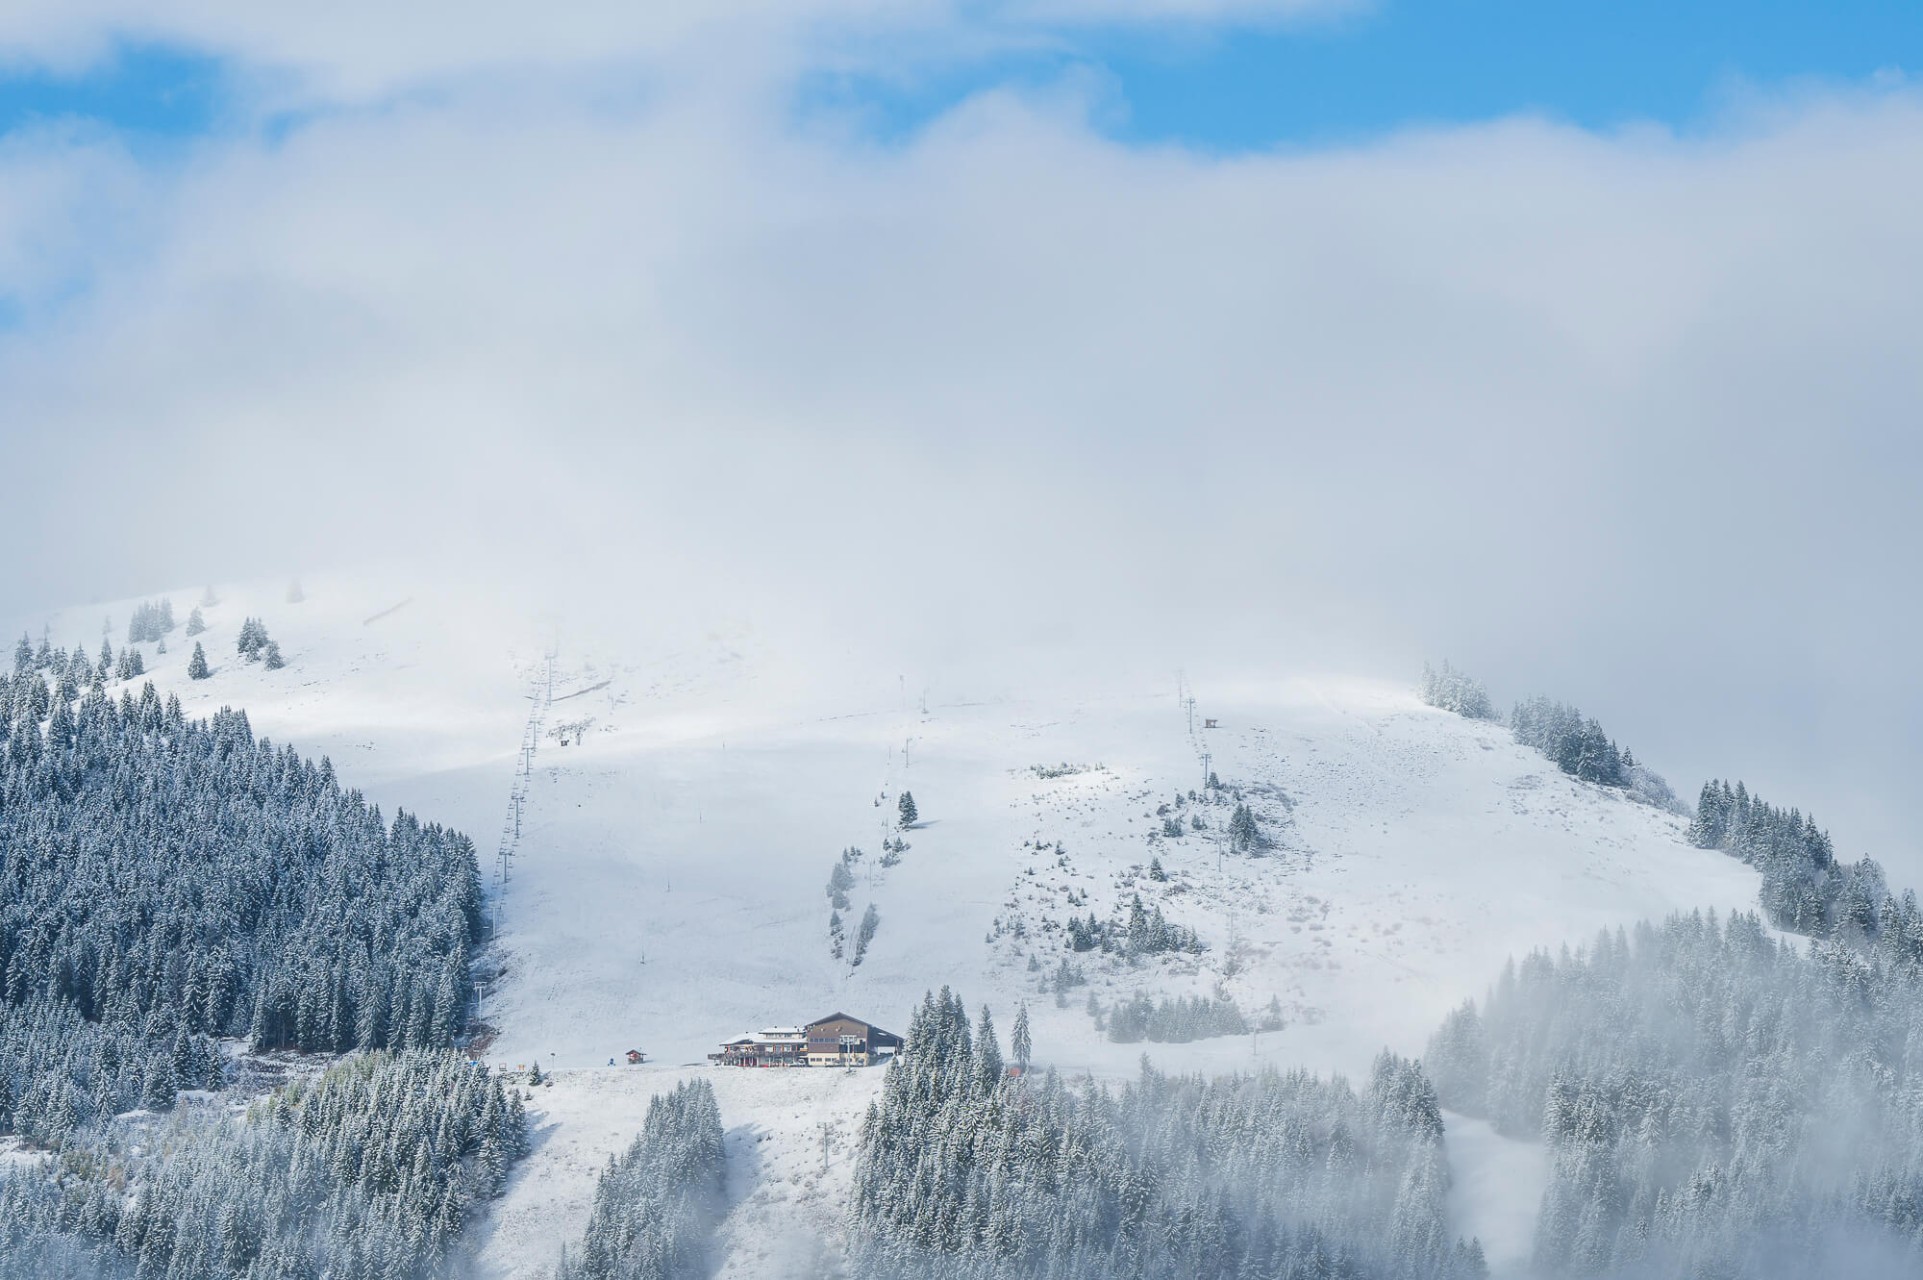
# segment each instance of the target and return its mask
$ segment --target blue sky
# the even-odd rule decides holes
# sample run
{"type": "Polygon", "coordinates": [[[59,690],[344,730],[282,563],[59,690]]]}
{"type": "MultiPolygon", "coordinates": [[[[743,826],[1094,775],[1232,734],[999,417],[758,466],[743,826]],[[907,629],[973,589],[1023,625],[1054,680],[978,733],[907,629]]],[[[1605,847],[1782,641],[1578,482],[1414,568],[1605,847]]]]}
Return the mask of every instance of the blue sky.
{"type": "Polygon", "coordinates": [[[1072,68],[1092,72],[1111,88],[1117,109],[1099,123],[1123,141],[1182,143],[1216,151],[1341,142],[1411,126],[1464,123],[1529,112],[1600,130],[1650,120],[1683,130],[1719,115],[1733,94],[1784,89],[1808,81],[1833,85],[1882,81],[1923,70],[1923,5],[1913,0],[1836,0],[1828,4],[1771,0],[1418,0],[1384,0],[1347,17],[1253,30],[1118,29],[1081,36],[1068,48],[953,69],[907,86],[860,79],[818,80],[810,89],[821,102],[868,108],[878,130],[899,135],[985,85],[1000,82],[1041,84],[1072,68]]]}
{"type": "Polygon", "coordinates": [[[96,122],[151,138],[188,137],[214,129],[230,93],[230,83],[218,59],[185,51],[155,47],[124,48],[117,57],[80,75],[64,75],[29,67],[0,71],[0,133],[56,122],[78,120],[96,122]]]}
{"type": "MultiPolygon", "coordinates": [[[[854,108],[884,137],[900,137],[972,93],[996,84],[1042,85],[1071,72],[1092,73],[1110,97],[1099,126],[1126,141],[1179,142],[1217,151],[1340,142],[1412,125],[1460,123],[1530,111],[1595,129],[1651,120],[1682,129],[1716,116],[1731,94],[1813,81],[1834,85],[1911,75],[1923,69],[1923,7],[1914,0],[1835,0],[1827,4],[1773,0],[1667,0],[1383,0],[1347,17],[1261,28],[1091,27],[1050,40],[1050,49],[892,75],[814,76],[801,89],[802,108],[854,108]]],[[[231,121],[235,81],[219,59],[189,50],[135,46],[78,76],[19,66],[0,74],[0,133],[51,120],[93,120],[146,139],[196,137],[231,121]]]]}

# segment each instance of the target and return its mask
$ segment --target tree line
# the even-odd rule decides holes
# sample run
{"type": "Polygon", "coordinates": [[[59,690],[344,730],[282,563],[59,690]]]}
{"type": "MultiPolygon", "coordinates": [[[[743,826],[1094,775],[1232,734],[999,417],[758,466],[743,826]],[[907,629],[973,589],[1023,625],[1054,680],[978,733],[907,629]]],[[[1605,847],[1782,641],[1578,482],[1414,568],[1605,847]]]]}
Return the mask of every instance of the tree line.
{"type": "Polygon", "coordinates": [[[1766,917],[1777,927],[1818,938],[1834,937],[1858,946],[1873,946],[1888,933],[1889,941],[1914,959],[1923,961],[1923,939],[1916,938],[1917,905],[1912,895],[1899,900],[1890,893],[1880,866],[1867,856],[1854,863],[1838,862],[1829,835],[1796,808],[1784,810],[1751,795],[1743,784],[1712,780],[1704,785],[1686,837],[1695,847],[1722,851],[1756,868],[1762,876],[1760,899],[1766,917]]]}
{"type": "Polygon", "coordinates": [[[480,881],[471,843],[458,833],[399,811],[390,823],[356,791],[341,787],[330,766],[253,736],[244,713],[224,710],[207,720],[188,720],[174,697],[163,702],[151,684],[114,698],[92,689],[71,699],[30,661],[28,669],[0,679],[0,1128],[53,1146],[94,1119],[138,1106],[165,1107],[176,1089],[218,1084],[217,1037],[245,1037],[259,1047],[330,1051],[448,1046],[462,1029],[471,992],[469,963],[483,926],[480,881]]]}
{"type": "Polygon", "coordinates": [[[712,1273],[712,1237],[725,1211],[724,1181],[725,1165],[724,1136],[712,1086],[705,1080],[691,1080],[651,1100],[641,1131],[618,1159],[612,1158],[597,1182],[589,1224],[578,1247],[563,1254],[555,1280],[698,1280],[712,1273]]]}
{"type": "Polygon", "coordinates": [[[1491,1120],[1503,1133],[1546,1141],[1553,1162],[1535,1236],[1535,1264],[1550,1275],[1801,1277],[1814,1275],[1909,1276],[1923,1272],[1923,969],[1909,956],[1824,942],[1800,945],[1771,938],[1757,914],[1691,915],[1602,934],[1583,951],[1533,954],[1507,969],[1484,1002],[1459,1008],[1435,1035],[1424,1060],[1445,1106],[1491,1120]]]}
{"type": "Polygon", "coordinates": [[[863,1122],[855,1176],[851,1259],[857,1271],[903,1278],[1141,1278],[1472,1277],[1484,1274],[1479,1246],[1457,1240],[1447,1227],[1448,1176],[1434,1091],[1417,1064],[1384,1054],[1363,1089],[1297,1072],[1186,1079],[1158,1074],[1144,1062],[1140,1078],[1117,1093],[1086,1083],[1072,1087],[1056,1076],[1010,1078],[987,1009],[972,1030],[961,999],[946,989],[925,999],[912,1018],[906,1046],[863,1122]]]}
{"type": "Polygon", "coordinates": [[[519,1097],[491,1072],[452,1053],[411,1051],[360,1056],[266,1098],[239,1119],[207,1106],[151,1119],[96,1125],[72,1137],[40,1167],[29,1162],[0,1167],[0,1278],[7,1280],[314,1280],[427,1280],[459,1274],[457,1240],[527,1150],[527,1122],[519,1097]]]}

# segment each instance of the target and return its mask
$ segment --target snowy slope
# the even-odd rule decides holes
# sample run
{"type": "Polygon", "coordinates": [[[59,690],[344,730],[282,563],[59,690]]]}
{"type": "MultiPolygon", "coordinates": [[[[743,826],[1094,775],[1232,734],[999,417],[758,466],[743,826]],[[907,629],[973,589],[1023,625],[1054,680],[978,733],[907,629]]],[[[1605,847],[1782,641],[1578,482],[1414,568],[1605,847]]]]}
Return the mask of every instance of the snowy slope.
{"type": "MultiPolygon", "coordinates": [[[[333,759],[340,774],[389,810],[400,804],[473,833],[489,880],[517,790],[523,797],[484,1017],[499,1029],[493,1061],[563,1069],[538,1099],[540,1140],[483,1244],[493,1274],[529,1274],[580,1229],[597,1170],[637,1129],[649,1095],[734,1032],[846,1010],[899,1030],[922,991],[946,983],[993,1007],[1004,1034],[1018,1002],[1030,1004],[1038,1059],[1071,1071],[1125,1076],[1145,1047],[1162,1067],[1220,1069],[1269,1062],[1359,1073],[1383,1045],[1416,1053],[1443,1012],[1484,989],[1507,957],[1676,909],[1750,907],[1757,887],[1745,867],[1682,843],[1679,820],[1569,779],[1499,728],[1424,708],[1402,684],[1343,679],[1196,682],[1193,722],[1176,684],[1084,671],[1071,681],[1014,666],[932,685],[848,652],[807,656],[743,625],[590,630],[518,618],[511,606],[420,585],[314,580],[300,605],[269,589],[223,588],[204,640],[217,668],[209,681],[184,678],[189,643],[176,631],[165,658],[145,646],[151,677],[197,712],[241,705],[261,733],[333,759]],[[1106,1005],[1120,995],[1227,992],[1251,1015],[1276,1001],[1288,1021],[1281,1031],[1181,1045],[1110,1045],[1083,1009],[1090,990],[1106,1005]],[[1059,1003],[1039,985],[1067,952],[1058,925],[1071,914],[1109,917],[1135,896],[1202,934],[1206,952],[1128,964],[1076,955],[1090,982],[1059,1003]],[[1230,804],[1187,804],[1207,828],[1164,839],[1158,807],[1203,784],[1203,758],[1256,811],[1273,846],[1263,858],[1222,855],[1230,804]],[[829,955],[826,881],[846,846],[861,847],[848,929],[873,902],[881,925],[859,969],[829,955]],[[233,637],[246,614],[261,615],[290,660],[278,673],[237,661],[233,637]],[[897,834],[896,796],[913,790],[923,822],[897,834]],[[607,1068],[629,1047],[646,1049],[662,1069],[607,1068]],[[881,867],[882,840],[901,833],[910,845],[893,868],[881,867]],[[1169,879],[1146,878],[1154,854],[1169,879]]],[[[820,1125],[849,1134],[879,1075],[829,1072],[719,1080],[737,1202],[735,1270],[770,1239],[835,1239],[846,1168],[820,1170],[820,1125]]],[[[53,619],[55,641],[98,647],[102,611],[125,621],[125,602],[53,619]]],[[[1490,1220],[1491,1234],[1527,1239],[1516,1223],[1490,1220]]],[[[198,591],[173,594],[183,620],[198,591]]]]}

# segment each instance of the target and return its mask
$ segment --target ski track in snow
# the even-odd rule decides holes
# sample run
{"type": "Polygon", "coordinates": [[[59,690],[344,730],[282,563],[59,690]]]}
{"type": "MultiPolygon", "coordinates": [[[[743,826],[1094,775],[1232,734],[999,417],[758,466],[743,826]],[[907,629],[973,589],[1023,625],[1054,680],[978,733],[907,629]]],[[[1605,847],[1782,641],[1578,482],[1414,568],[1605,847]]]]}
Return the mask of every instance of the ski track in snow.
{"type": "MultiPolygon", "coordinates": [[[[560,632],[553,705],[533,759],[485,1015],[501,1031],[488,1056],[510,1070],[538,1059],[556,1082],[535,1092],[536,1149],[475,1239],[483,1275],[539,1276],[584,1225],[599,1168],[637,1132],[649,1098],[691,1072],[714,1080],[728,1137],[731,1210],[723,1275],[746,1275],[771,1256],[792,1260],[786,1276],[835,1271],[855,1127],[883,1072],[741,1072],[708,1068],[704,1055],[731,1033],[845,1010],[899,1032],[923,991],[946,984],[993,1008],[1004,1036],[1019,1002],[1029,1002],[1038,1064],[1114,1079],[1132,1075],[1144,1050],[1165,1071],[1301,1066],[1361,1076],[1382,1047],[1416,1055],[1443,1013],[1491,984],[1507,958],[1678,909],[1754,907],[1754,874],[1729,859],[1685,846],[1679,820],[1569,779],[1502,729],[1423,708],[1407,687],[1353,679],[1200,684],[1194,733],[1175,691],[1083,676],[1072,689],[1002,671],[928,692],[850,654],[803,662],[748,627],[604,638],[560,632]],[[1179,1045],[1111,1045],[1095,1031],[1079,988],[1060,1006],[1037,985],[1063,955],[1057,925],[1070,914],[1108,916],[1137,893],[1209,944],[1202,957],[1157,957],[1133,968],[1080,955],[1097,998],[1227,991],[1253,1016],[1276,999],[1289,1019],[1283,1031],[1179,1045]],[[1209,830],[1157,841],[1158,805],[1202,784],[1202,750],[1225,784],[1241,788],[1277,845],[1269,858],[1217,857],[1230,805],[1201,806],[1209,830]],[[847,928],[874,902],[881,926],[859,969],[829,956],[825,884],[840,850],[861,847],[847,928]],[[901,789],[913,789],[923,820],[895,868],[878,865],[901,789]],[[608,1067],[627,1048],[645,1049],[660,1067],[608,1067]],[[1047,779],[1031,768],[1067,763],[1087,770],[1047,779]],[[1145,877],[1153,853],[1170,874],[1162,885],[1145,877]],[[822,1171],[821,1125],[836,1137],[822,1171]]],[[[487,883],[528,720],[528,681],[556,634],[417,585],[321,579],[296,606],[273,591],[230,588],[207,614],[211,680],[184,677],[192,642],[176,630],[164,656],[143,645],[151,679],[197,715],[243,707],[258,733],[332,759],[344,784],[472,834],[487,883]],[[242,617],[262,616],[289,663],[273,673],[232,656],[242,617]]],[[[1463,1231],[1487,1233],[1491,1262],[1520,1265],[1534,1213],[1529,1152],[1452,1117],[1463,1231]]],[[[116,651],[132,601],[56,615],[54,641],[98,649],[102,613],[117,619],[116,651]]],[[[172,593],[182,621],[200,591],[172,593]]]]}

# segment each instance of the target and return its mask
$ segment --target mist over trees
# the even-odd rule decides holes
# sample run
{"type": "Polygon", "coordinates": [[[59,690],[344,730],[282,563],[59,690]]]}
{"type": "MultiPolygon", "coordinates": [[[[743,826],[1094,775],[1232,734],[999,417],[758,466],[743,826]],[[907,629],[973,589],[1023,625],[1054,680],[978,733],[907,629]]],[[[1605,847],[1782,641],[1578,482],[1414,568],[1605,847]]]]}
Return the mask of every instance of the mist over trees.
{"type": "Polygon", "coordinates": [[[1601,935],[1586,949],[1553,957],[1540,951],[1507,970],[1483,1006],[1466,1005],[1448,1018],[1424,1057],[1445,1106],[1491,1120],[1501,1132],[1548,1142],[1553,1167],[1536,1232],[1536,1264],[1553,1275],[1803,1277],[1816,1275],[1909,1276],[1923,1271],[1923,970],[1898,947],[1858,950],[1838,943],[1793,944],[1772,939],[1757,916],[1744,912],[1721,922],[1698,913],[1601,935]]]}
{"type": "Polygon", "coordinates": [[[1484,1273],[1479,1247],[1449,1233],[1445,1201],[1449,1184],[1435,1095],[1419,1065],[1384,1054],[1363,1091],[1298,1072],[1202,1079],[1163,1076],[1144,1063],[1140,1079],[1117,1093],[1088,1084],[1070,1088],[1052,1071],[1040,1080],[1007,1076],[989,1018],[972,1034],[961,1000],[945,989],[917,1008],[905,1047],[863,1124],[855,1181],[852,1258],[856,1271],[905,1278],[1119,1278],[1474,1277],[1484,1273]]]}
{"type": "Polygon", "coordinates": [[[1479,681],[1454,668],[1445,659],[1439,672],[1425,662],[1421,690],[1422,700],[1428,705],[1472,719],[1499,720],[1500,715],[1486,690],[1479,681]]]}
{"type": "MultiPolygon", "coordinates": [[[[1643,802],[1674,812],[1687,813],[1687,809],[1662,776],[1638,762],[1628,749],[1619,747],[1593,718],[1585,717],[1578,709],[1541,696],[1516,703],[1508,720],[1515,740],[1542,753],[1566,773],[1597,785],[1621,789],[1643,802]]],[[[1501,720],[1483,684],[1445,661],[1439,671],[1425,662],[1420,695],[1426,704],[1472,719],[1501,720]]]]}
{"type": "Polygon", "coordinates": [[[175,629],[176,625],[171,600],[163,599],[142,603],[136,606],[130,619],[127,634],[127,643],[156,642],[175,629]]]}
{"type": "Polygon", "coordinates": [[[1247,1034],[1252,1027],[1235,1002],[1225,995],[1150,998],[1146,993],[1139,992],[1115,1002],[1103,1015],[1107,1038],[1114,1043],[1185,1043],[1200,1039],[1247,1034]]]}
{"type": "Polygon", "coordinates": [[[424,1280],[456,1274],[454,1243],[527,1150],[527,1123],[519,1098],[488,1070],[449,1052],[382,1053],[344,1061],[308,1083],[294,1084],[251,1107],[243,1120],[206,1106],[170,1117],[98,1125],[73,1137],[49,1158],[52,1178],[23,1163],[0,1171],[0,1278],[70,1277],[104,1280],[424,1280]]]}
{"type": "Polygon", "coordinates": [[[597,1183],[591,1217],[581,1245],[562,1258],[555,1280],[697,1280],[711,1273],[713,1234],[725,1212],[723,1128],[711,1084],[694,1079],[652,1099],[640,1132],[620,1159],[612,1159],[597,1183]]]}

